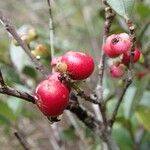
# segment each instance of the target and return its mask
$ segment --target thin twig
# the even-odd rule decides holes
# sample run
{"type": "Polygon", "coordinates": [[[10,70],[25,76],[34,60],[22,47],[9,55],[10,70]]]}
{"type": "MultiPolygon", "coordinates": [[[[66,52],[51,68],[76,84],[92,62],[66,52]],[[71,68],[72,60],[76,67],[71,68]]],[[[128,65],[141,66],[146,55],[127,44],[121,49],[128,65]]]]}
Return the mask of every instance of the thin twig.
{"type": "Polygon", "coordinates": [[[35,99],[36,101],[35,97],[25,92],[19,91],[8,86],[6,84],[3,78],[3,76],[1,70],[0,71],[0,85],[1,85],[0,89],[0,93],[16,97],[20,98],[29,102],[35,103],[35,99]]]}
{"type": "Polygon", "coordinates": [[[127,17],[126,22],[128,26],[130,39],[132,43],[132,45],[130,53],[130,61],[128,71],[128,80],[131,80],[132,82],[133,75],[132,70],[133,72],[133,61],[135,48],[136,42],[136,40],[135,27],[131,19],[129,17],[128,19],[127,17]]]}
{"type": "Polygon", "coordinates": [[[43,65],[32,55],[31,51],[26,43],[22,40],[21,39],[18,34],[15,28],[10,22],[8,18],[4,16],[2,12],[0,10],[0,20],[2,24],[8,32],[8,34],[9,32],[12,36],[18,43],[23,49],[31,60],[31,61],[34,65],[36,69],[40,71],[45,78],[49,75],[50,71],[51,70],[49,70],[43,65]]]}
{"type": "Polygon", "coordinates": [[[26,140],[23,136],[24,135],[20,135],[22,134],[17,131],[15,131],[14,134],[18,140],[20,144],[21,144],[24,149],[25,150],[30,150],[30,149],[26,140]]]}
{"type": "Polygon", "coordinates": [[[103,4],[104,3],[106,7],[105,8],[105,21],[104,30],[103,41],[102,45],[101,54],[99,66],[99,78],[98,83],[96,87],[96,93],[98,98],[98,102],[100,103],[99,107],[101,112],[102,118],[105,125],[107,124],[107,122],[105,110],[105,103],[103,97],[103,88],[104,90],[103,83],[104,72],[105,64],[105,55],[103,49],[103,44],[104,44],[107,37],[109,33],[112,21],[115,15],[114,13],[107,3],[106,0],[103,0],[103,4]]]}
{"type": "Polygon", "coordinates": [[[104,127],[103,126],[101,122],[97,120],[96,119],[94,115],[90,112],[85,109],[84,107],[79,104],[77,97],[73,94],[71,94],[70,100],[69,104],[67,108],[68,109],[72,112],[76,114],[76,115],[79,119],[80,120],[86,124],[86,126],[87,126],[92,130],[96,131],[97,132],[101,132],[101,129],[102,131],[104,127]]]}
{"type": "Polygon", "coordinates": [[[5,84],[1,70],[0,68],[0,84],[2,88],[3,86],[4,88],[5,84]]]}
{"type": "Polygon", "coordinates": [[[77,84],[78,83],[73,82],[75,81],[73,80],[69,77],[70,76],[65,73],[64,73],[60,75],[59,80],[62,82],[64,82],[74,89],[77,93],[77,95],[84,99],[85,100],[91,102],[95,104],[99,104],[98,100],[97,102],[97,97],[95,97],[95,96],[91,94],[90,96],[86,94],[85,94],[84,90],[80,88],[77,84]]]}
{"type": "Polygon", "coordinates": [[[119,108],[121,103],[123,100],[123,98],[128,88],[131,83],[131,80],[128,80],[128,82],[127,80],[123,90],[122,89],[122,93],[121,93],[116,105],[111,118],[109,121],[109,126],[112,127],[114,122],[115,122],[118,111],[119,108]]]}
{"type": "Polygon", "coordinates": [[[53,20],[52,11],[51,0],[47,0],[49,12],[49,34],[50,42],[51,56],[51,60],[54,56],[54,33],[53,20]]]}
{"type": "Polygon", "coordinates": [[[4,86],[6,87],[1,87],[0,89],[0,93],[3,94],[4,94],[16,97],[21,98],[23,100],[30,102],[35,103],[36,100],[35,97],[25,92],[21,91],[19,91],[8,86],[4,86]]]}

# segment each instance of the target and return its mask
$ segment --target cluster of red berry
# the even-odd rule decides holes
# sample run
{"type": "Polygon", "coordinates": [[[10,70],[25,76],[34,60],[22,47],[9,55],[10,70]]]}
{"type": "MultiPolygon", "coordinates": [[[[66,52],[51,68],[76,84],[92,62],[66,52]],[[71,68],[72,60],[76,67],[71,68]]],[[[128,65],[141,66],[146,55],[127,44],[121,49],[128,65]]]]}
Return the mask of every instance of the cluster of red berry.
{"type": "MultiPolygon", "coordinates": [[[[69,96],[71,88],[67,85],[61,81],[59,79],[60,73],[65,73],[70,76],[71,79],[76,80],[82,80],[88,78],[92,73],[94,69],[94,61],[90,55],[80,52],[68,51],[70,52],[66,52],[63,56],[53,58],[51,62],[51,66],[55,69],[55,73],[51,75],[45,80],[40,82],[36,88],[35,93],[36,98],[37,96],[37,101],[36,103],[38,107],[45,116],[55,117],[63,113],[64,109],[67,107],[69,100],[69,96]]],[[[113,77],[118,78],[122,76],[124,74],[126,66],[124,66],[130,64],[130,52],[132,45],[132,43],[130,39],[128,34],[124,33],[119,33],[121,34],[114,34],[108,37],[103,47],[105,53],[108,57],[113,58],[119,57],[120,59],[121,57],[120,62],[117,61],[110,66],[110,72],[113,77]]],[[[136,48],[134,52],[134,56],[133,61],[135,64],[139,59],[141,54],[138,48],[136,48]]]]}
{"type": "MultiPolygon", "coordinates": [[[[121,33],[119,34],[113,34],[107,38],[105,44],[103,46],[104,51],[107,56],[111,58],[115,58],[117,57],[121,58],[119,62],[118,61],[114,63],[110,66],[110,72],[112,77],[117,78],[121,77],[124,73],[125,71],[126,65],[129,65],[130,61],[130,52],[132,45],[132,43],[128,34],[126,33],[121,33]]],[[[133,62],[135,63],[139,60],[141,52],[140,51],[137,47],[134,52],[133,62]]]]}
{"type": "Polygon", "coordinates": [[[37,99],[36,103],[38,107],[45,116],[55,117],[63,113],[64,109],[67,107],[69,100],[69,96],[71,88],[67,85],[59,80],[60,73],[66,73],[74,80],[81,80],[85,79],[91,75],[94,69],[94,61],[90,55],[80,52],[76,52],[71,51],[67,52],[63,55],[57,58],[52,59],[51,66],[58,72],[56,72],[51,75],[45,80],[40,82],[37,86],[35,91],[35,95],[37,99]]]}

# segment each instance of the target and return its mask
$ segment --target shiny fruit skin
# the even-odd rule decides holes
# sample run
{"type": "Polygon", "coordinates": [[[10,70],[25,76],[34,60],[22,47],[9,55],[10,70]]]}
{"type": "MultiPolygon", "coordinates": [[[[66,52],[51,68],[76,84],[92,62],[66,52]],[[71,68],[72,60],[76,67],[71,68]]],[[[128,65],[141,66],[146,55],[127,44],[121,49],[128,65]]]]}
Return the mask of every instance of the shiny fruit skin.
{"type": "Polygon", "coordinates": [[[108,57],[113,58],[117,57],[122,54],[130,50],[132,45],[131,41],[130,40],[129,35],[126,33],[122,33],[118,34],[113,34],[108,37],[107,38],[105,44],[104,43],[103,48],[105,53],[108,57]]]}
{"type": "MultiPolygon", "coordinates": [[[[122,63],[126,65],[128,65],[130,62],[130,51],[127,52],[123,54],[122,63]]],[[[134,56],[133,61],[135,64],[140,58],[141,53],[139,49],[137,47],[134,52],[134,56]]]]}
{"type": "Polygon", "coordinates": [[[119,34],[115,34],[111,41],[111,44],[110,45],[112,49],[113,50],[118,54],[122,54],[127,52],[128,50],[129,52],[132,46],[132,43],[128,34],[126,33],[121,33],[119,34]]]}
{"type": "Polygon", "coordinates": [[[124,72],[125,72],[125,68],[124,64],[120,64],[116,66],[114,63],[113,65],[111,65],[110,69],[110,73],[112,77],[117,78],[121,78],[119,77],[123,76],[124,72]]]}
{"type": "Polygon", "coordinates": [[[120,56],[118,55],[120,54],[116,53],[116,51],[111,48],[111,41],[114,37],[114,33],[113,35],[109,36],[106,40],[105,44],[103,45],[103,49],[105,53],[108,57],[113,58],[120,56]]]}
{"type": "Polygon", "coordinates": [[[69,91],[67,87],[64,84],[59,81],[53,80],[45,80],[41,82],[40,82],[36,88],[35,93],[35,95],[38,99],[36,103],[36,104],[42,113],[46,116],[54,117],[59,115],[63,113],[64,110],[67,106],[69,101],[69,91]]]}
{"type": "Polygon", "coordinates": [[[88,78],[92,73],[94,69],[94,61],[92,57],[88,54],[80,52],[70,51],[66,53],[62,56],[61,61],[62,63],[66,63],[67,65],[67,71],[69,75],[70,75],[72,79],[77,80],[82,80],[88,78]]]}

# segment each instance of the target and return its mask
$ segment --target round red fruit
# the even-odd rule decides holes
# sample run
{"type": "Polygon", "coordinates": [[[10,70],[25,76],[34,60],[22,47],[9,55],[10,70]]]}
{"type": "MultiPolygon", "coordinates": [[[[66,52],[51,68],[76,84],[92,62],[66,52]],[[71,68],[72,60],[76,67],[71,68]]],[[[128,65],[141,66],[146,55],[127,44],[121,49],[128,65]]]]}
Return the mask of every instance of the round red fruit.
{"type": "Polygon", "coordinates": [[[119,34],[115,34],[111,41],[110,46],[114,52],[115,51],[118,55],[119,53],[119,55],[124,53],[130,50],[132,45],[132,43],[128,34],[126,33],[121,33],[119,34]]]}
{"type": "Polygon", "coordinates": [[[67,107],[69,100],[69,91],[67,87],[62,83],[60,81],[54,80],[45,80],[41,82],[40,82],[36,88],[35,93],[35,95],[37,98],[36,104],[42,113],[46,116],[54,117],[59,115],[63,113],[64,109],[67,107]]]}
{"type": "Polygon", "coordinates": [[[71,77],[73,79],[77,80],[81,80],[85,79],[91,75],[94,69],[94,61],[92,57],[88,54],[80,52],[68,51],[70,52],[65,53],[62,57],[61,61],[62,63],[66,63],[67,67],[67,71],[71,77]]]}
{"type": "Polygon", "coordinates": [[[106,40],[105,44],[103,45],[103,49],[105,53],[108,57],[113,58],[120,56],[119,55],[119,54],[115,52],[117,51],[114,51],[111,47],[111,42],[114,37],[115,37],[114,33],[113,35],[109,36],[106,40]]]}
{"type": "Polygon", "coordinates": [[[125,71],[125,65],[123,64],[116,65],[114,64],[112,65],[111,65],[110,69],[110,73],[112,77],[117,78],[121,77],[124,73],[125,71]]]}
{"type": "Polygon", "coordinates": [[[112,58],[118,57],[120,55],[130,50],[132,45],[132,43],[128,34],[126,33],[122,33],[118,34],[112,34],[111,36],[107,37],[105,44],[103,46],[104,51],[106,55],[112,58]]]}
{"type": "MultiPolygon", "coordinates": [[[[130,62],[130,51],[127,52],[123,54],[122,63],[126,65],[128,65],[130,62]]],[[[134,56],[133,61],[135,63],[139,60],[141,53],[139,49],[137,47],[134,52],[134,56]]]]}

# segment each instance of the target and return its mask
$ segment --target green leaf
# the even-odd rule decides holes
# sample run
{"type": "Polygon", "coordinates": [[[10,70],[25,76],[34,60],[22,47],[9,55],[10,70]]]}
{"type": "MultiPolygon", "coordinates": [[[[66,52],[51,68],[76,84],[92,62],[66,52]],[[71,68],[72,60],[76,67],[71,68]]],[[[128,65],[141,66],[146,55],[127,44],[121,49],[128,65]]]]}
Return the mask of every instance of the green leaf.
{"type": "Polygon", "coordinates": [[[144,93],[149,84],[150,80],[150,75],[145,75],[147,76],[144,76],[141,80],[137,82],[136,86],[137,88],[133,99],[132,100],[131,106],[130,110],[129,115],[130,116],[132,112],[136,109],[136,106],[138,106],[142,99],[144,93]]]}
{"type": "Polygon", "coordinates": [[[16,70],[14,70],[14,68],[4,65],[1,66],[2,72],[4,76],[8,81],[8,83],[13,83],[11,84],[16,83],[20,83],[20,79],[18,75],[16,70]]]}
{"type": "Polygon", "coordinates": [[[7,104],[11,110],[12,110],[16,117],[19,115],[20,115],[20,113],[22,109],[23,102],[17,98],[15,97],[8,97],[7,100],[7,104]]]}
{"type": "Polygon", "coordinates": [[[9,118],[8,120],[5,116],[0,115],[0,125],[5,125],[6,123],[6,125],[10,124],[9,118]]]}
{"type": "Polygon", "coordinates": [[[14,121],[16,118],[16,117],[11,109],[7,104],[7,103],[0,101],[0,116],[2,116],[4,121],[4,117],[6,118],[5,121],[6,119],[10,121],[14,121]]]}
{"type": "Polygon", "coordinates": [[[37,76],[36,72],[34,68],[30,66],[24,66],[24,67],[22,72],[28,76],[35,79],[37,78],[37,76]]]}
{"type": "Polygon", "coordinates": [[[150,95],[150,91],[145,91],[144,93],[141,101],[140,104],[150,107],[150,99],[149,101],[150,95]]]}
{"type": "Polygon", "coordinates": [[[108,4],[109,4],[115,12],[124,17],[129,17],[133,9],[134,4],[134,0],[107,0],[108,4]]]}
{"type": "Polygon", "coordinates": [[[141,18],[141,19],[145,19],[149,17],[150,11],[150,7],[147,5],[143,3],[139,3],[137,6],[136,10],[139,15],[141,18]]]}
{"type": "Polygon", "coordinates": [[[130,134],[127,129],[118,124],[116,124],[115,123],[114,128],[112,133],[114,138],[119,146],[121,150],[132,150],[133,148],[133,141],[130,135],[130,134]]]}
{"type": "Polygon", "coordinates": [[[150,114],[150,107],[139,105],[136,109],[136,116],[138,120],[143,126],[144,128],[150,132],[150,120],[149,122],[150,114]]]}
{"type": "Polygon", "coordinates": [[[136,87],[132,86],[130,86],[127,91],[124,97],[123,106],[124,112],[124,116],[128,119],[131,117],[130,112],[131,114],[132,106],[133,98],[134,98],[136,90],[136,87]]]}
{"type": "MultiPolygon", "coordinates": [[[[24,66],[27,65],[31,66],[32,64],[26,53],[24,51],[20,46],[15,46],[13,42],[11,42],[9,50],[10,51],[10,55],[11,59],[17,70],[17,71],[21,72],[24,66]]],[[[20,34],[23,34],[27,32],[29,28],[30,28],[32,27],[28,25],[24,25],[21,27],[16,31],[20,34]]]]}

